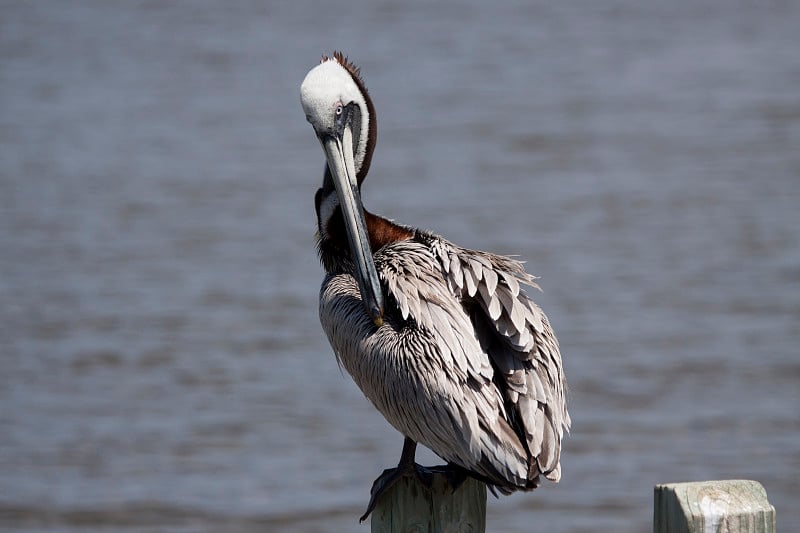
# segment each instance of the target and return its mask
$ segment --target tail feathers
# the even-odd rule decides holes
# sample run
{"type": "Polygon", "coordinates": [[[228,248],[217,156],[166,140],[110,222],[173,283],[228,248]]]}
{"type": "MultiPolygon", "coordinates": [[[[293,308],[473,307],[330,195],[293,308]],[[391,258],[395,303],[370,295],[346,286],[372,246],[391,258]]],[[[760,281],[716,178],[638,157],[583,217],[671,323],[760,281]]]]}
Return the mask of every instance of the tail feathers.
{"type": "Polygon", "coordinates": [[[518,491],[531,491],[539,487],[540,483],[540,473],[538,465],[536,461],[532,459],[529,469],[528,474],[526,479],[522,479],[510,480],[498,471],[492,463],[484,456],[479,463],[480,470],[485,473],[480,473],[470,470],[464,469],[468,475],[485,483],[496,497],[498,492],[508,495],[518,491]]]}

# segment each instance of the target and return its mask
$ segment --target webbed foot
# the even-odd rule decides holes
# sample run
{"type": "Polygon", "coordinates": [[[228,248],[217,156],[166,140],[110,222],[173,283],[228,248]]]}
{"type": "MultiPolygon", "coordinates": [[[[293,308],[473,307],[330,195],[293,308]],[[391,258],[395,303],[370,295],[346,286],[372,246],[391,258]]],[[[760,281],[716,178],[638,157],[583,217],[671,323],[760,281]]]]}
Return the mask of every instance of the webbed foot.
{"type": "Polygon", "coordinates": [[[430,489],[432,487],[434,471],[430,469],[417,464],[413,461],[405,464],[401,461],[398,467],[384,470],[382,474],[374,481],[370,492],[371,496],[366,511],[359,519],[361,523],[371,514],[380,498],[385,493],[396,483],[403,477],[414,476],[426,487],[430,489]]]}

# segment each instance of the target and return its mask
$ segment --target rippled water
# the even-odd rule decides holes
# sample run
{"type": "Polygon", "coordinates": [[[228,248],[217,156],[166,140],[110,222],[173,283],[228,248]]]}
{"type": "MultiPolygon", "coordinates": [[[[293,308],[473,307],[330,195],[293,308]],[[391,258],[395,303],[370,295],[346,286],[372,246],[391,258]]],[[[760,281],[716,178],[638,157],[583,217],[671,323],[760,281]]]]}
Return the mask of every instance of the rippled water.
{"type": "Polygon", "coordinates": [[[795,495],[800,491],[800,37],[798,3],[700,2],[581,4],[368,2],[324,5],[299,1],[282,6],[253,2],[131,3],[3,2],[0,19],[0,500],[0,528],[17,531],[368,531],[356,522],[376,473],[398,461],[402,441],[338,368],[315,316],[320,272],[314,249],[313,193],[320,182],[324,159],[299,107],[298,84],[323,52],[342,47],[362,68],[380,117],[378,149],[364,198],[371,210],[436,231],[465,246],[521,255],[545,288],[538,297],[560,336],[571,393],[573,432],[565,444],[562,483],[488,503],[490,531],[649,531],[653,485],[659,482],[747,477],[764,483],[783,530],[800,519],[795,495]]]}

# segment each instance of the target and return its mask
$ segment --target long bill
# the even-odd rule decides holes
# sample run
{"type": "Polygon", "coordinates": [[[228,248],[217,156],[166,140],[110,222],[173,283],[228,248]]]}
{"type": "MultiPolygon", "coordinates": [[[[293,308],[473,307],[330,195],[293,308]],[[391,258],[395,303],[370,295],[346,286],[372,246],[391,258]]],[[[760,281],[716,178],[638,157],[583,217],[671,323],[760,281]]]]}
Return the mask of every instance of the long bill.
{"type": "Polygon", "coordinates": [[[344,127],[341,137],[334,135],[323,137],[321,141],[342,209],[352,256],[357,272],[356,276],[363,302],[367,312],[377,326],[382,326],[384,306],[380,282],[373,259],[366,227],[366,223],[355,171],[353,158],[352,133],[349,127],[344,127]]]}

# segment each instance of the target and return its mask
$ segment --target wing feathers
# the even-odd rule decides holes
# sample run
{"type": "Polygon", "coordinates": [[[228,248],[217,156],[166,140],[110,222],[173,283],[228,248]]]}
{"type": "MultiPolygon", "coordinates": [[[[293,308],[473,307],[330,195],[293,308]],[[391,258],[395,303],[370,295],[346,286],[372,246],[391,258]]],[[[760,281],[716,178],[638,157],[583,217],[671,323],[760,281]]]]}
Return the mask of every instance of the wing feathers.
{"type": "Polygon", "coordinates": [[[463,289],[459,296],[464,300],[476,301],[485,314],[483,319],[489,322],[490,326],[475,329],[479,335],[494,335],[494,340],[481,342],[503,379],[505,387],[504,395],[517,414],[517,418],[521,423],[528,450],[538,463],[538,468],[549,478],[557,480],[560,476],[560,445],[564,430],[568,430],[570,422],[565,403],[565,383],[557,340],[543,312],[524,292],[520,285],[525,284],[538,289],[535,278],[524,271],[521,263],[509,258],[460,248],[445,241],[440,248],[445,257],[440,260],[442,264],[459,265],[465,279],[474,279],[477,283],[477,290],[473,291],[469,283],[454,285],[463,289]]]}
{"type": "Polygon", "coordinates": [[[539,469],[549,477],[560,476],[560,445],[564,430],[568,430],[570,422],[565,400],[565,383],[557,340],[543,312],[522,290],[521,283],[539,290],[534,277],[526,272],[520,262],[507,257],[461,248],[435,236],[431,248],[439,261],[442,274],[448,281],[448,286],[464,303],[475,302],[483,312],[483,318],[472,317],[476,336],[481,337],[482,355],[489,358],[502,377],[505,398],[516,412],[515,418],[520,421],[528,450],[537,461],[539,469]],[[490,324],[479,327],[476,321],[490,324]]]}

